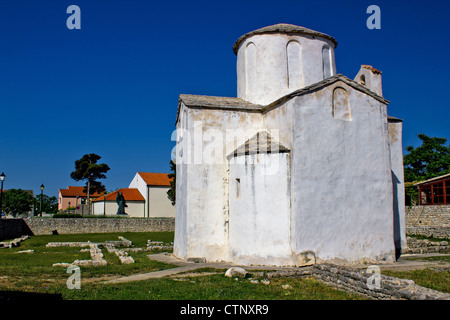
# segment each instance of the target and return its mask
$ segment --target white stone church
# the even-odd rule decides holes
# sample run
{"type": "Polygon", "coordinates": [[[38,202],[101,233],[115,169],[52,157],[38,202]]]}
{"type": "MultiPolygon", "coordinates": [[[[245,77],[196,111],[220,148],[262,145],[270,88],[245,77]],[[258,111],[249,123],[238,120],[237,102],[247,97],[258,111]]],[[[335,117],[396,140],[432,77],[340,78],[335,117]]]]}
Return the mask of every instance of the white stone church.
{"type": "Polygon", "coordinates": [[[288,24],[278,24],[253,31],[240,37],[233,46],[237,59],[237,98],[180,94],[176,121],[177,135],[176,219],[174,254],[181,259],[203,258],[210,262],[224,261],[242,265],[263,265],[296,266],[305,264],[305,258],[314,255],[316,262],[351,263],[370,262],[374,263],[393,262],[405,244],[402,139],[402,121],[387,114],[388,101],[383,97],[380,71],[364,64],[353,80],[336,72],[335,58],[336,40],[327,34],[288,24]]]}

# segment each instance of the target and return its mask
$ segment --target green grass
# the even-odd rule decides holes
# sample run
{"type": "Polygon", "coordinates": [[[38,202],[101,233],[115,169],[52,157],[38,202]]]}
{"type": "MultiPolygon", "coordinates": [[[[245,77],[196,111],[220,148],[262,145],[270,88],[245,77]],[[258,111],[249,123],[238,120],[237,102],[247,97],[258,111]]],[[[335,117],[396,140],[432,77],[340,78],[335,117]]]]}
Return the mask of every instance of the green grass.
{"type": "MultiPolygon", "coordinates": [[[[118,233],[96,234],[56,235],[34,236],[22,242],[19,247],[8,249],[0,249],[0,291],[12,291],[61,294],[64,299],[75,300],[145,300],[150,299],[177,300],[181,299],[194,300],[202,299],[211,300],[291,300],[328,300],[361,299],[361,297],[331,288],[312,278],[282,278],[272,279],[269,285],[251,283],[249,279],[231,279],[224,276],[225,270],[209,268],[193,271],[197,274],[208,272],[214,272],[218,274],[183,277],[164,278],[116,284],[107,284],[103,281],[111,278],[155,271],[176,267],[151,260],[147,256],[150,252],[128,252],[135,260],[134,264],[123,265],[114,253],[108,253],[105,248],[101,249],[109,265],[100,267],[81,267],[81,290],[68,290],[66,282],[70,275],[65,267],[53,267],[52,264],[59,262],[70,263],[77,259],[90,259],[90,252],[80,252],[80,247],[46,247],[47,242],[62,242],[81,241],[102,242],[109,240],[118,240],[118,235],[132,241],[135,247],[145,247],[148,240],[168,242],[173,241],[174,232],[156,232],[154,233],[118,233]],[[19,250],[35,250],[33,254],[17,254],[19,250]],[[282,289],[285,284],[291,285],[291,289],[282,289]]],[[[409,271],[382,271],[387,275],[414,280],[419,285],[450,294],[450,272],[446,271],[439,272],[429,269],[409,271]]],[[[450,262],[450,256],[420,258],[427,260],[450,262]]]]}
{"type": "Polygon", "coordinates": [[[423,257],[405,257],[402,259],[409,260],[426,261],[445,262],[450,262],[450,255],[435,255],[437,256],[423,257]]]}
{"type": "MultiPolygon", "coordinates": [[[[60,262],[71,263],[76,260],[91,259],[89,252],[80,252],[81,247],[46,247],[47,242],[64,242],[81,241],[102,242],[109,240],[118,240],[119,235],[131,240],[136,247],[145,247],[148,239],[167,242],[173,241],[173,232],[162,232],[160,233],[120,233],[98,234],[58,235],[50,235],[34,236],[20,243],[20,247],[0,250],[0,290],[10,290],[20,288],[30,289],[32,291],[42,286],[47,286],[47,282],[54,283],[65,282],[69,276],[66,272],[66,268],[51,265],[60,262]],[[16,252],[30,249],[35,250],[33,254],[20,254],[16,252]]],[[[156,271],[176,267],[151,260],[147,258],[149,251],[139,252],[128,252],[137,262],[132,264],[123,265],[114,253],[108,253],[106,249],[102,249],[103,254],[109,265],[98,267],[81,267],[82,278],[87,279],[99,277],[123,276],[138,273],[156,271]]]]}
{"type": "Polygon", "coordinates": [[[151,260],[147,256],[150,252],[128,252],[135,260],[134,264],[122,265],[115,254],[109,254],[105,248],[101,250],[109,265],[100,267],[81,267],[81,290],[68,290],[66,283],[71,274],[66,273],[66,267],[52,267],[52,263],[63,262],[70,263],[77,259],[90,259],[90,252],[80,252],[81,248],[77,247],[46,247],[47,242],[61,242],[82,241],[103,242],[107,240],[118,240],[118,236],[123,236],[127,239],[132,241],[135,247],[145,247],[149,239],[156,241],[171,242],[174,236],[173,232],[158,232],[156,233],[118,233],[96,234],[56,235],[34,236],[22,242],[20,247],[0,250],[0,291],[12,291],[61,294],[64,299],[72,300],[136,300],[159,299],[170,300],[187,299],[191,300],[204,299],[210,300],[229,299],[237,300],[258,299],[332,300],[355,299],[361,298],[329,287],[313,279],[285,278],[273,279],[269,285],[251,283],[249,279],[241,279],[237,281],[224,276],[225,270],[219,270],[211,268],[197,270],[197,274],[204,272],[219,272],[219,274],[172,278],[164,278],[116,284],[107,284],[102,281],[116,277],[142,273],[146,273],[176,267],[151,260]],[[28,254],[18,254],[17,251],[32,249],[36,253],[28,254]],[[283,284],[290,284],[292,289],[282,289],[283,284]]]}
{"type": "Polygon", "coordinates": [[[242,279],[236,280],[224,276],[225,269],[222,273],[213,275],[181,278],[164,278],[118,284],[94,284],[82,285],[81,290],[69,290],[61,287],[64,299],[71,299],[108,300],[112,299],[125,300],[356,300],[362,298],[333,289],[313,279],[301,279],[297,278],[273,279],[269,285],[251,283],[249,279],[242,279]],[[292,289],[282,289],[285,284],[291,285],[292,289]]]}
{"type": "Polygon", "coordinates": [[[386,275],[400,278],[413,280],[416,284],[425,287],[435,290],[447,293],[450,293],[450,271],[436,271],[427,268],[427,269],[407,271],[397,271],[385,270],[381,272],[386,275]]]}

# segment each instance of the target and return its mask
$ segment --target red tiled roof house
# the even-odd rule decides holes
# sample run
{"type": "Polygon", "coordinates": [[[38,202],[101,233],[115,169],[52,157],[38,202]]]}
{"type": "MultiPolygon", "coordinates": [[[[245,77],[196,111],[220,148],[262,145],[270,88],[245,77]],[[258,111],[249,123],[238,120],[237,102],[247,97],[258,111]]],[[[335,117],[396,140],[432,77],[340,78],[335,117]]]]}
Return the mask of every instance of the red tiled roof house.
{"type": "MultiPolygon", "coordinates": [[[[69,206],[75,207],[81,204],[81,199],[87,199],[87,193],[83,191],[84,186],[69,186],[65,189],[59,189],[58,200],[58,210],[66,210],[69,206]]],[[[101,194],[95,193],[90,195],[90,199],[94,200],[102,195],[101,194]]]]}

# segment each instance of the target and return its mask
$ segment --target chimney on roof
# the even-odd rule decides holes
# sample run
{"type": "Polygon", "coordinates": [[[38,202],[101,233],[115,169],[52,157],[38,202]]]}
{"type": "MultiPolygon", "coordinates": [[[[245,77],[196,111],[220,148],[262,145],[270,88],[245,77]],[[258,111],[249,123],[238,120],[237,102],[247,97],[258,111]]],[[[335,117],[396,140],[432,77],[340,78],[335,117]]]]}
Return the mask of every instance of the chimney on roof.
{"type": "Polygon", "coordinates": [[[381,71],[375,68],[370,65],[361,65],[361,68],[358,73],[354,79],[358,83],[368,88],[368,89],[382,97],[383,97],[382,88],[382,82],[381,71]]]}

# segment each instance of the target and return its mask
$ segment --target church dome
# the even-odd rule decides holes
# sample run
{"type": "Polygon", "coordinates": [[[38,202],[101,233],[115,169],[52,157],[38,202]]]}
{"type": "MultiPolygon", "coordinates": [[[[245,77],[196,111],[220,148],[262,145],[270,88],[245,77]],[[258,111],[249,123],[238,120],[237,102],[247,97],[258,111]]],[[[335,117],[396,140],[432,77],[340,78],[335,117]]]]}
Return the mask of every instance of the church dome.
{"type": "Polygon", "coordinates": [[[240,37],[233,46],[233,50],[237,56],[237,96],[247,101],[258,104],[265,105],[289,93],[320,81],[336,74],[334,50],[337,45],[337,41],[329,35],[303,27],[289,24],[277,24],[252,31],[240,37]]]}
{"type": "Polygon", "coordinates": [[[254,35],[261,34],[268,34],[272,33],[285,34],[299,34],[308,35],[312,37],[319,37],[330,40],[334,44],[334,48],[338,47],[337,46],[337,41],[332,37],[326,34],[310,29],[300,26],[289,24],[282,23],[269,26],[265,27],[255,30],[243,35],[237,40],[233,46],[233,50],[236,55],[239,47],[244,40],[254,35]]]}

